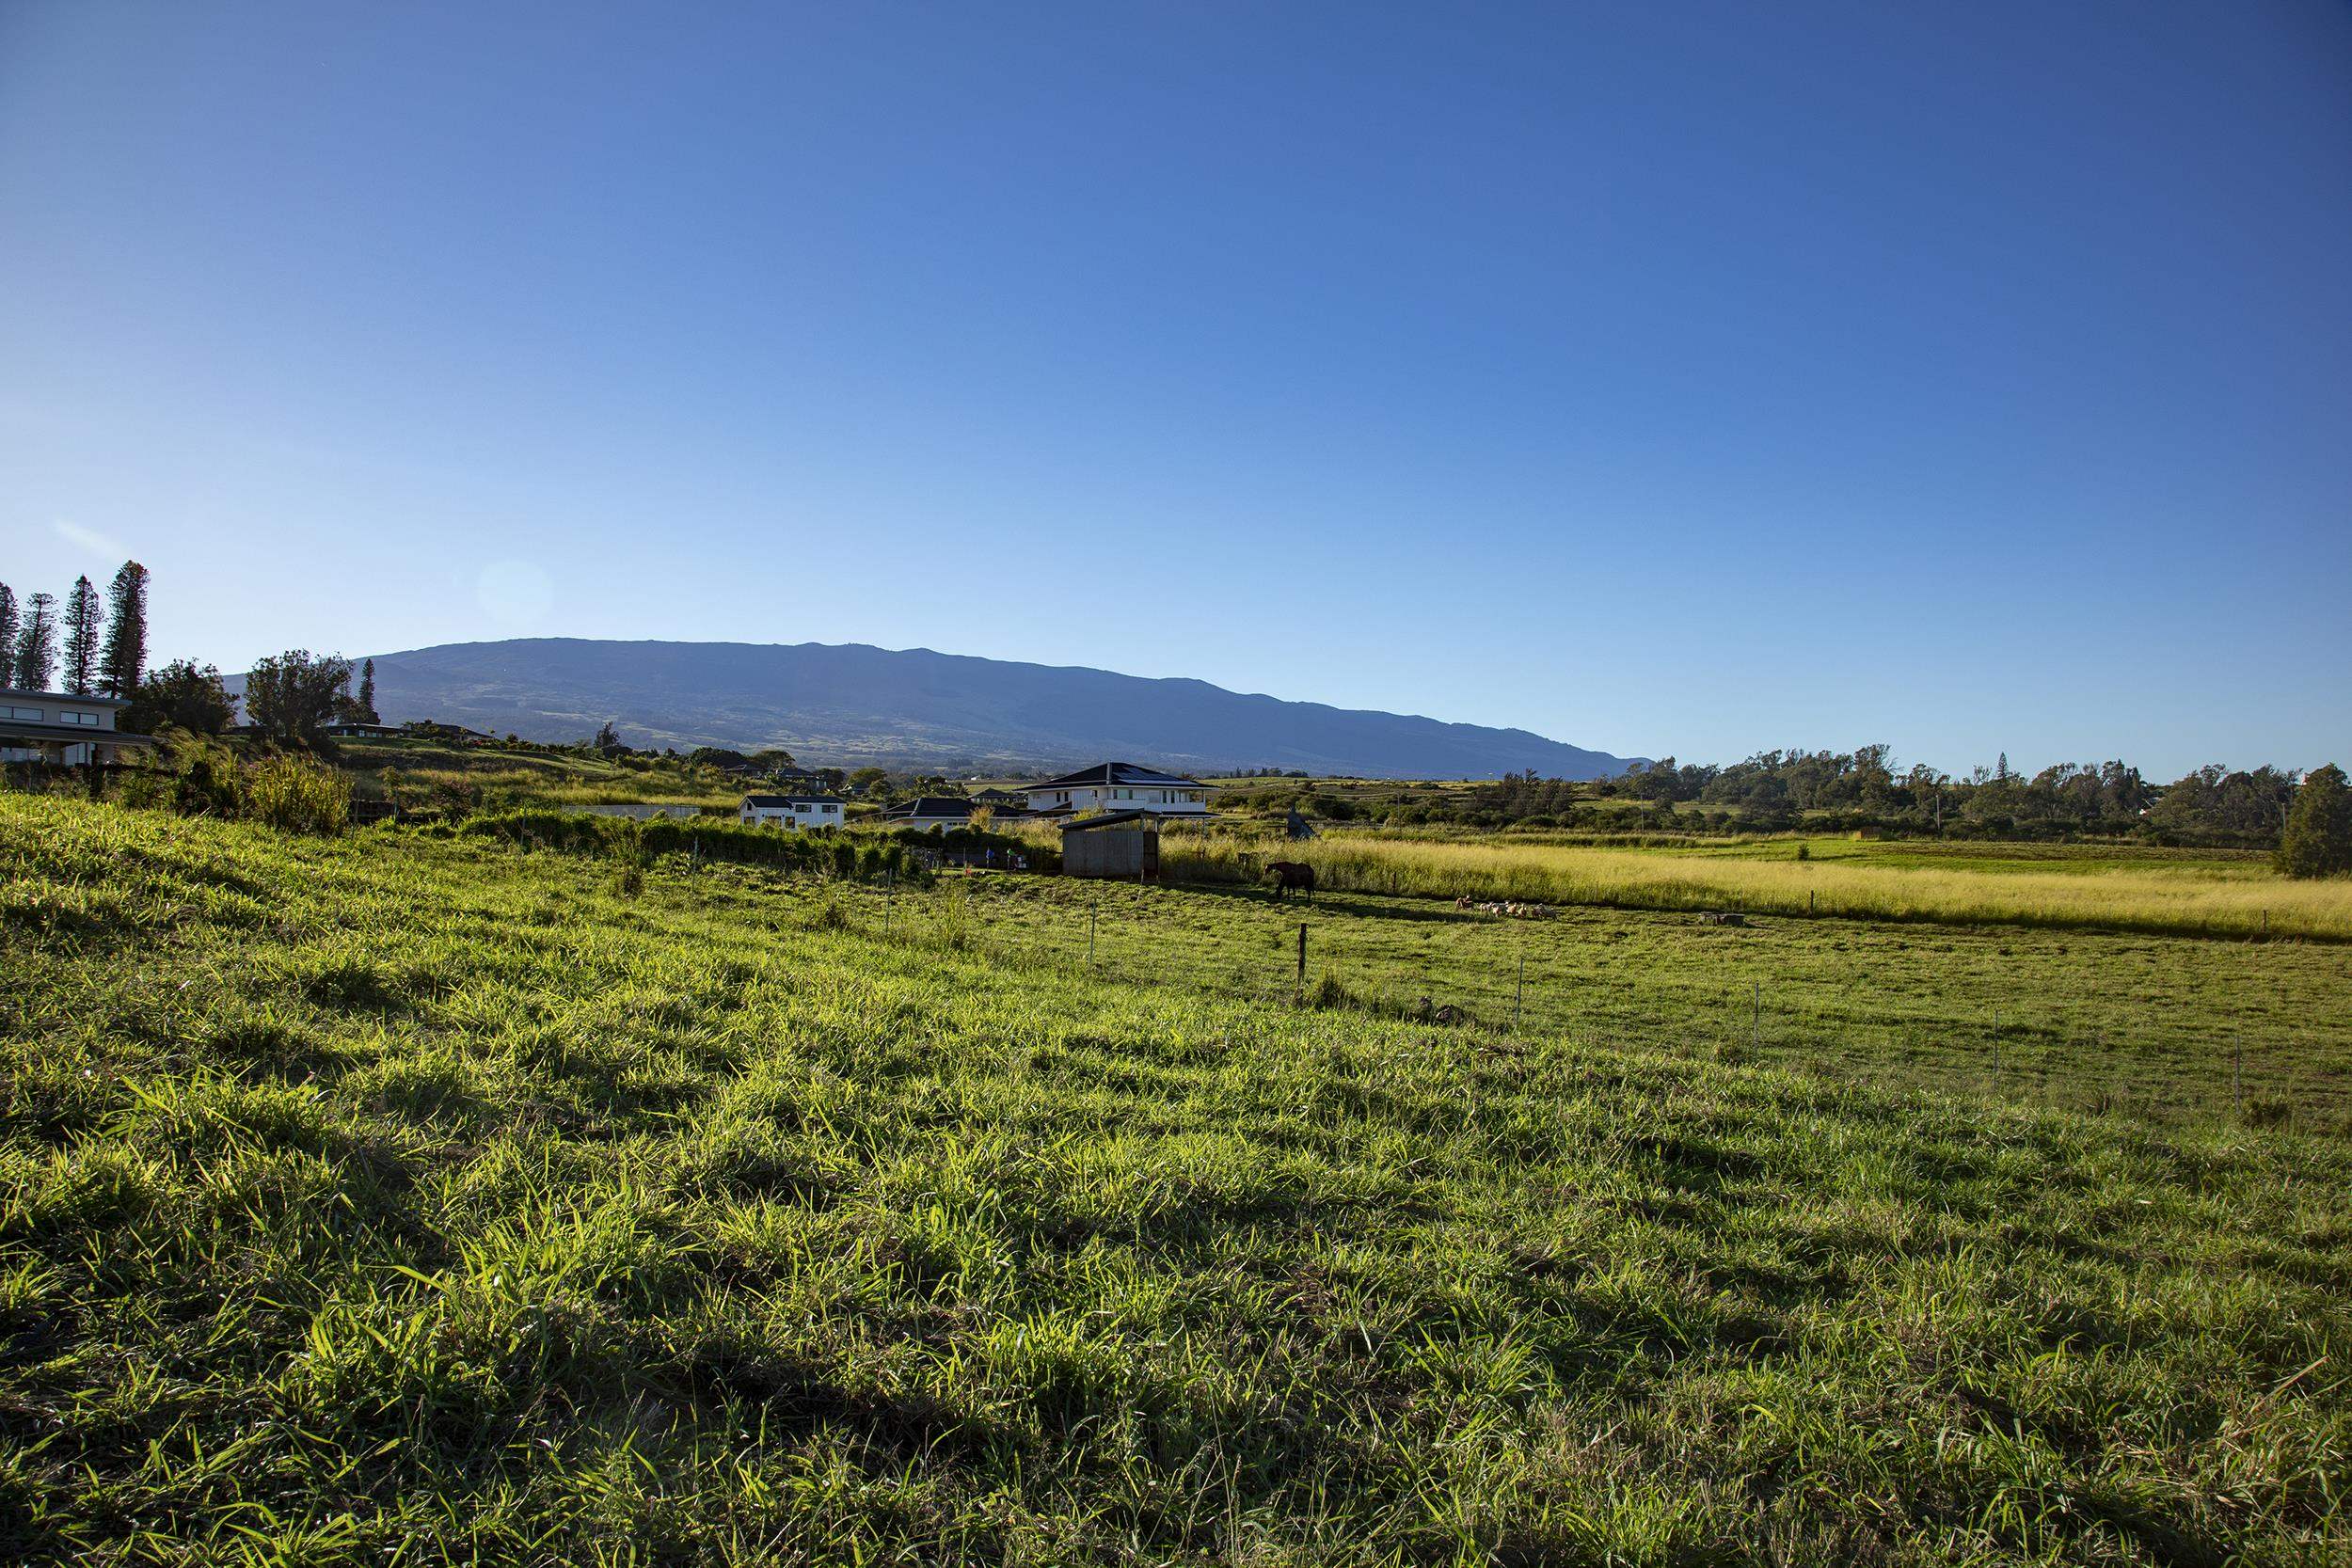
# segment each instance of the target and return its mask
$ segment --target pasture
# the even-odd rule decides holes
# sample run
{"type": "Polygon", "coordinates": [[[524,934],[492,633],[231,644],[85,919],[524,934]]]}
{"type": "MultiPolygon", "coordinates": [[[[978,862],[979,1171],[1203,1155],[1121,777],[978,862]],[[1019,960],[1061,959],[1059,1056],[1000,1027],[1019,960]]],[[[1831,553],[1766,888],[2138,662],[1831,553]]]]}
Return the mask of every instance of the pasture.
{"type": "Polygon", "coordinates": [[[1380,831],[1338,831],[1296,846],[1229,832],[1169,836],[1170,877],[1192,881],[1252,881],[1266,858],[1289,858],[1312,863],[1326,888],[1383,895],[1537,900],[1557,904],[1683,911],[1724,908],[1786,915],[1832,914],[1876,921],[2117,929],[2196,936],[2288,936],[2352,942],[2352,881],[2293,881],[2275,875],[2261,855],[2112,846],[1960,844],[1782,838],[1641,847],[1547,842],[1539,835],[1437,835],[1380,831]]]}
{"type": "Polygon", "coordinates": [[[2153,1118],[1787,1066],[1662,998],[1711,990],[1737,957],[1889,976],[1852,1014],[1930,989],[2034,990],[2152,1028],[2210,990],[2326,1010],[2340,1063],[2344,948],[2000,928],[1887,928],[1823,920],[1695,932],[1669,911],[1588,911],[1562,923],[1470,923],[1433,901],[1346,894],[1303,915],[1333,953],[1424,950],[1455,990],[1484,975],[1479,1024],[1438,1028],[1362,1005],[1293,1006],[1279,967],[1299,911],[1242,891],[1091,887],[982,877],[887,894],[739,866],[617,878],[604,860],[400,831],[317,841],[73,800],[0,797],[0,1557],[37,1562],[1182,1562],[2321,1563],[2345,1559],[2352,1338],[2352,1145],[2298,1122],[2153,1118]],[[1501,958],[1537,942],[1585,1001],[1656,1009],[1658,1027],[1491,1027],[1501,958]]]}

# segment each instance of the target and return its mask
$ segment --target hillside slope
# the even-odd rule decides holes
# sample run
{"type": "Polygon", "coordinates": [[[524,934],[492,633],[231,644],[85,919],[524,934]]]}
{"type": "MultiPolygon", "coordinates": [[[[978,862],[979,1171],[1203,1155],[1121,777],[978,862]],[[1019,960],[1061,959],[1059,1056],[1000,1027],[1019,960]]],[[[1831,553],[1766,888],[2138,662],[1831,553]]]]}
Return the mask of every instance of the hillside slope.
{"type": "Polygon", "coordinates": [[[1697,1060],[1248,1004],[997,963],[956,938],[954,893],[901,893],[889,936],[767,872],[658,869],[625,901],[603,863],[389,832],[317,844],[72,800],[0,796],[0,932],[11,985],[0,1059],[0,1560],[363,1562],[2342,1562],[2352,1260],[2343,1146],[2262,1132],[2164,1138],[2060,1113],[1983,1111],[1697,1060]]]}
{"type": "Polygon", "coordinates": [[[1149,679],[1104,672],[859,645],[640,642],[537,639],[447,645],[376,656],[378,707],[389,721],[435,717],[536,740],[577,739],[611,720],[629,741],[656,745],[784,746],[817,760],[988,768],[1126,758],[1198,769],[1272,764],[1319,773],[1391,777],[1483,777],[1532,768],[1546,777],[1592,778],[1621,772],[1629,759],[1565,744],[1530,733],[1237,693],[1193,679],[1149,679]]]}

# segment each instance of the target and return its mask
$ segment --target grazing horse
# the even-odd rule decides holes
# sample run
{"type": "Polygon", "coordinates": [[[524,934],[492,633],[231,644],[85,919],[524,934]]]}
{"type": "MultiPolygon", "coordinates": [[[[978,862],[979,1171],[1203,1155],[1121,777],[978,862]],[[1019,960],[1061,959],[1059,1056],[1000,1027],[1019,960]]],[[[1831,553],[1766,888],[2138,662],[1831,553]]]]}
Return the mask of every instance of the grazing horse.
{"type": "Polygon", "coordinates": [[[1315,888],[1315,874],[1312,866],[1302,863],[1282,861],[1270,863],[1264,870],[1275,879],[1275,895],[1279,897],[1294,890],[1311,895],[1315,888]]]}

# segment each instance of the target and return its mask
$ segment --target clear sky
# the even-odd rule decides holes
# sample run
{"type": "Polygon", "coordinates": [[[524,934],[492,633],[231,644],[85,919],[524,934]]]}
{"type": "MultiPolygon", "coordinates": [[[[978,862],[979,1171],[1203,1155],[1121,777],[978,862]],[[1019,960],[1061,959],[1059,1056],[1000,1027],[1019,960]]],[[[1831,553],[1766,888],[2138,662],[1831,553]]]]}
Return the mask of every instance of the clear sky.
{"type": "Polygon", "coordinates": [[[1877,742],[1946,768],[2122,756],[2167,775],[2201,762],[2352,760],[2352,8],[2331,3],[1471,5],[181,5],[0,0],[0,580],[57,591],[134,553],[153,570],[155,646],[233,668],[287,645],[358,653],[525,634],[881,643],[1203,678],[1242,689],[1528,728],[1604,750],[1728,761],[1759,747],[1877,742]]]}

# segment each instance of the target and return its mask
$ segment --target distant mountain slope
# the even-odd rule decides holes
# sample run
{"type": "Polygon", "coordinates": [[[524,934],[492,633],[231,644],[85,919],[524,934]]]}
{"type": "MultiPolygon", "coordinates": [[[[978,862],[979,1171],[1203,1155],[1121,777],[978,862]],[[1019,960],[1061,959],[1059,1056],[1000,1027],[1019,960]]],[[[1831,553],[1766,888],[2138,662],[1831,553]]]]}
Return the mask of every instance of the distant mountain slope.
{"type": "Polygon", "coordinates": [[[858,645],[778,645],[536,639],[439,646],[375,657],[378,709],[389,722],[430,717],[540,740],[578,739],[610,720],[631,743],[660,746],[783,746],[812,761],[994,768],[1124,759],[1200,768],[1273,764],[1320,773],[1400,777],[1475,777],[1531,768],[1545,776],[1590,778],[1621,772],[1629,761],[1529,733],[1235,693],[1194,679],[1146,679],[1105,672],[858,645]]]}

